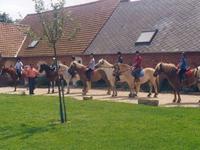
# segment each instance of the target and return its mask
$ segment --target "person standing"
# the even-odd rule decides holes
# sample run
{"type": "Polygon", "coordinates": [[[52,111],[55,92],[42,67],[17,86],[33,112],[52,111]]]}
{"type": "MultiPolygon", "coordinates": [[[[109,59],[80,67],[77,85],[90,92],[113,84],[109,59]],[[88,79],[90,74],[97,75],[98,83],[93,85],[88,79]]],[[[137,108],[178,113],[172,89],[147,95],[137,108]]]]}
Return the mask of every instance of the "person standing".
{"type": "Polygon", "coordinates": [[[142,69],[142,58],[139,52],[140,51],[136,51],[136,56],[133,61],[133,66],[132,64],[133,68],[133,76],[135,77],[135,81],[138,82],[141,80],[139,79],[140,73],[142,69]]]}
{"type": "Polygon", "coordinates": [[[29,94],[32,95],[34,94],[35,84],[36,83],[35,80],[37,76],[39,73],[32,65],[31,63],[29,69],[28,68],[26,74],[28,78],[29,88],[29,94]]]}
{"type": "Polygon", "coordinates": [[[23,66],[23,64],[20,58],[18,58],[16,63],[15,66],[16,73],[18,77],[18,79],[20,79],[22,74],[23,66]]]}

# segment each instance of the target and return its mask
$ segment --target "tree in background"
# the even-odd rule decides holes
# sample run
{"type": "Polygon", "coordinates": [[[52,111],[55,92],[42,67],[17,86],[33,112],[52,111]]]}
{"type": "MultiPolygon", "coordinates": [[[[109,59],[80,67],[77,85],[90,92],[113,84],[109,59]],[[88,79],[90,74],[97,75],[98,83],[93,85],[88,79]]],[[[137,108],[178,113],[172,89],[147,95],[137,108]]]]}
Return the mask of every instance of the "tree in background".
{"type": "MultiPolygon", "coordinates": [[[[48,42],[50,47],[52,47],[53,53],[54,51],[54,56],[56,60],[56,70],[58,70],[58,65],[57,52],[56,45],[59,40],[63,35],[64,33],[64,29],[66,30],[67,25],[70,25],[70,28],[69,39],[73,38],[76,33],[77,33],[79,29],[77,25],[74,22],[69,12],[65,9],[64,8],[65,1],[63,0],[58,0],[55,2],[51,2],[51,7],[52,11],[45,13],[48,10],[45,8],[44,1],[42,0],[33,0],[35,3],[35,10],[40,20],[42,28],[42,32],[41,35],[36,35],[39,36],[38,39],[44,39],[48,42]]],[[[64,90],[61,90],[61,80],[59,80],[58,87],[59,94],[60,112],[61,123],[63,123],[67,121],[66,116],[66,111],[64,97],[64,90]]],[[[29,31],[30,34],[33,35],[33,31],[29,31]]]]}
{"type": "Polygon", "coordinates": [[[11,17],[9,17],[9,15],[7,13],[3,12],[4,13],[0,13],[0,22],[9,23],[13,23],[13,21],[11,17]]]}

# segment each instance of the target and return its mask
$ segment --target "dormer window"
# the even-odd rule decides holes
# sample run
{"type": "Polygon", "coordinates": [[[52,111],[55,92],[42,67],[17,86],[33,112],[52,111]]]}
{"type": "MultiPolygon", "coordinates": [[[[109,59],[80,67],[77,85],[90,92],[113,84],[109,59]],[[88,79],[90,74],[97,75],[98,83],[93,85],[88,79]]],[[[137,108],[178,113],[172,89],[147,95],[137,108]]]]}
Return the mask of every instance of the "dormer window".
{"type": "Polygon", "coordinates": [[[145,31],[141,33],[136,42],[135,45],[150,45],[156,35],[158,31],[159,30],[155,30],[153,31],[145,31]]]}
{"type": "Polygon", "coordinates": [[[28,48],[35,48],[36,46],[39,42],[39,40],[33,40],[28,46],[28,48]]]}

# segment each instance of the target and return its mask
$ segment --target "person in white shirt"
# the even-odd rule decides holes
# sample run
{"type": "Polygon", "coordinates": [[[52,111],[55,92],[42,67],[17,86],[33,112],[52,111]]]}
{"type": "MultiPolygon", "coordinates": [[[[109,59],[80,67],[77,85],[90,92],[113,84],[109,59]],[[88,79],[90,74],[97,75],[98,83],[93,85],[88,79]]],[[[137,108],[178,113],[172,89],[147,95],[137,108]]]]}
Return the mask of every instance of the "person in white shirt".
{"type": "Polygon", "coordinates": [[[91,52],[90,57],[91,59],[88,65],[86,73],[88,80],[89,81],[91,81],[92,73],[95,69],[95,63],[94,54],[92,53],[91,52]]]}
{"type": "Polygon", "coordinates": [[[23,64],[21,60],[19,59],[21,58],[18,58],[16,63],[15,66],[16,72],[19,78],[21,78],[22,68],[23,70],[23,64]]]}

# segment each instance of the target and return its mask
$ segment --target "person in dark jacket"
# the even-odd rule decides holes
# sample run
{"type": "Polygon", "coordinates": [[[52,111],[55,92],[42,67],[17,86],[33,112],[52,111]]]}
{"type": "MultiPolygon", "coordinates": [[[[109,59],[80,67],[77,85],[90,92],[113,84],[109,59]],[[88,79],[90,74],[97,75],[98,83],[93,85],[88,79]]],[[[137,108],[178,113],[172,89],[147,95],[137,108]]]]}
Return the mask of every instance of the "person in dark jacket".
{"type": "Polygon", "coordinates": [[[123,59],[122,54],[123,53],[119,52],[117,53],[118,57],[117,63],[123,63],[123,59]]]}

